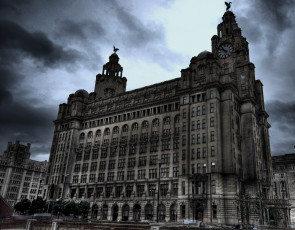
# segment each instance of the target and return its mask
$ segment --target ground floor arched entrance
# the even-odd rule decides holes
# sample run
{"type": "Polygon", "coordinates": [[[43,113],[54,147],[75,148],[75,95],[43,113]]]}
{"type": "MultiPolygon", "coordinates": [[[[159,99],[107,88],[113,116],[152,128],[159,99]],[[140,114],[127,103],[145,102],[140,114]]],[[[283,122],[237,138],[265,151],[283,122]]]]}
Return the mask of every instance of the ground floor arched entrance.
{"type": "Polygon", "coordinates": [[[112,221],[116,221],[118,217],[118,211],[119,209],[117,204],[114,204],[112,208],[112,221]]]}
{"type": "Polygon", "coordinates": [[[141,206],[139,204],[135,204],[133,210],[133,219],[136,220],[140,220],[141,210],[141,206]]]}
{"type": "Polygon", "coordinates": [[[201,221],[203,221],[203,217],[204,209],[203,205],[199,204],[197,204],[196,209],[196,218],[194,219],[201,221]]]}
{"type": "Polygon", "coordinates": [[[148,220],[152,220],[153,216],[153,206],[151,204],[147,204],[145,207],[145,219],[148,220]]]}
{"type": "Polygon", "coordinates": [[[105,203],[102,207],[102,212],[101,219],[103,220],[107,220],[108,212],[108,207],[105,203]]]}
{"type": "Polygon", "coordinates": [[[128,221],[129,215],[129,205],[125,204],[124,206],[123,204],[122,211],[122,221],[128,221]]]}

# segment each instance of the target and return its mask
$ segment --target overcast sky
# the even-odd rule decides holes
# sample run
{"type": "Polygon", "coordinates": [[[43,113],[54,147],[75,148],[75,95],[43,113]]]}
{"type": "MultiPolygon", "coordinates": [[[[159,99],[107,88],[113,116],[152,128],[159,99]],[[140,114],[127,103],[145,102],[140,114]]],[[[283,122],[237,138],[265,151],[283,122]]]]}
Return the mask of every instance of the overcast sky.
{"type": "MultiPolygon", "coordinates": [[[[188,67],[191,58],[204,50],[211,51],[211,37],[217,32],[216,27],[225,11],[224,1],[218,0],[119,0],[81,0],[25,0],[19,1],[9,0],[0,2],[0,154],[5,150],[8,142],[18,140],[24,144],[31,143],[32,158],[38,160],[48,159],[54,128],[52,121],[56,118],[58,105],[67,101],[68,95],[82,88],[90,92],[94,91],[95,75],[101,73],[102,65],[106,63],[114,45],[119,48],[120,64],[124,67],[123,75],[128,78],[127,91],[178,77],[181,69],[188,67]]],[[[271,150],[274,155],[294,152],[295,138],[295,66],[294,62],[295,46],[295,0],[231,0],[236,19],[250,45],[250,58],[256,67],[256,78],[263,82],[266,107],[269,114],[271,150]]]]}

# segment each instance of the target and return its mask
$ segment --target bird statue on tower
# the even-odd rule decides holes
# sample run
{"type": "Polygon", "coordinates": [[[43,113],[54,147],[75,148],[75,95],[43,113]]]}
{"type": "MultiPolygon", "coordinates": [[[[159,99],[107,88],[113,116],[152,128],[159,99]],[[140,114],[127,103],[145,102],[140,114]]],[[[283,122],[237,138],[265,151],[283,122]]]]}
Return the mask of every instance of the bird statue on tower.
{"type": "Polygon", "coordinates": [[[226,11],[230,11],[229,10],[231,7],[232,2],[225,2],[226,7],[226,11]]]}
{"type": "Polygon", "coordinates": [[[114,46],[113,45],[113,49],[115,53],[119,50],[119,49],[114,46]]]}

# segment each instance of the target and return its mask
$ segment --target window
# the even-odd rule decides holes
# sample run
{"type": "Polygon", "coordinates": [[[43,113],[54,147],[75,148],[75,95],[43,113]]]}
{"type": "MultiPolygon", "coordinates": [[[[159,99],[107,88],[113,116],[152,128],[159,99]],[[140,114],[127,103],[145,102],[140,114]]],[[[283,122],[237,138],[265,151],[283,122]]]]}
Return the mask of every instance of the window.
{"type": "Polygon", "coordinates": [[[214,157],[215,155],[215,146],[211,146],[211,156],[214,157]]]}
{"type": "Polygon", "coordinates": [[[109,160],[108,170],[109,169],[115,169],[116,161],[117,160],[109,160]]]}
{"type": "Polygon", "coordinates": [[[163,131],[163,135],[166,136],[170,135],[170,129],[164,129],[163,131]]]}
{"type": "Polygon", "coordinates": [[[135,174],[134,170],[132,171],[127,171],[127,180],[134,180],[135,178],[135,174]]]}
{"type": "Polygon", "coordinates": [[[115,189],[115,195],[116,197],[120,197],[123,190],[123,186],[117,186],[115,189]]]}
{"type": "Polygon", "coordinates": [[[161,162],[162,164],[166,164],[169,163],[170,159],[170,155],[168,154],[162,154],[161,157],[161,162]]]}
{"type": "Polygon", "coordinates": [[[100,161],[100,165],[99,170],[105,170],[106,168],[106,161],[100,161]]]}
{"type": "Polygon", "coordinates": [[[154,119],[152,123],[153,127],[158,127],[159,125],[159,119],[154,119]]]}
{"type": "Polygon", "coordinates": [[[137,187],[137,196],[140,197],[143,195],[144,191],[144,185],[142,184],[138,184],[137,187]]]}
{"type": "Polygon", "coordinates": [[[214,117],[211,117],[210,120],[210,127],[214,127],[214,117]]]}
{"type": "Polygon", "coordinates": [[[113,133],[116,134],[120,133],[119,132],[119,127],[117,126],[116,125],[113,129],[113,133]]]}
{"type": "Polygon", "coordinates": [[[204,118],[202,121],[202,129],[205,129],[206,127],[206,120],[204,118]]]}
{"type": "Polygon", "coordinates": [[[165,178],[169,177],[169,168],[161,168],[161,178],[165,178]]]}
{"type": "Polygon", "coordinates": [[[206,133],[203,133],[202,136],[202,143],[206,143],[206,133]]]}
{"type": "Polygon", "coordinates": [[[168,190],[168,183],[162,183],[164,184],[160,184],[161,197],[162,196],[167,196],[168,190]]]}
{"type": "Polygon", "coordinates": [[[128,132],[128,125],[126,123],[124,126],[123,124],[122,131],[123,132],[128,132]]]}
{"type": "Polygon", "coordinates": [[[157,155],[151,155],[150,158],[150,165],[156,165],[157,163],[157,155]]]}
{"type": "Polygon", "coordinates": [[[88,139],[93,138],[93,132],[91,131],[89,132],[88,133],[88,137],[87,135],[88,139]]]}
{"type": "Polygon", "coordinates": [[[123,181],[124,179],[124,171],[118,171],[117,174],[117,180],[119,181],[123,181]]]}
{"type": "Polygon", "coordinates": [[[174,139],[173,144],[174,142],[174,147],[173,145],[174,149],[179,149],[179,139],[174,139]]]}
{"type": "Polygon", "coordinates": [[[212,103],[210,103],[210,113],[213,113],[214,111],[214,104],[212,103]]]}
{"type": "Polygon", "coordinates": [[[179,153],[173,153],[173,163],[178,163],[179,161],[179,153]]]}
{"type": "Polygon", "coordinates": [[[145,143],[141,143],[140,146],[140,153],[146,153],[147,151],[147,144],[145,143]]]}
{"type": "Polygon", "coordinates": [[[211,162],[211,172],[215,172],[215,162],[211,162]]]}
{"type": "Polygon", "coordinates": [[[201,153],[200,148],[197,148],[197,159],[200,159],[201,157],[201,153]]]}
{"type": "Polygon", "coordinates": [[[78,175],[74,175],[73,178],[73,183],[78,183],[78,178],[79,176],[78,175]]]}
{"type": "Polygon", "coordinates": [[[97,169],[97,162],[92,162],[91,164],[90,171],[96,171],[97,169]]]}
{"type": "Polygon", "coordinates": [[[128,161],[128,167],[135,167],[136,163],[136,158],[129,158],[128,161]]]}
{"type": "Polygon", "coordinates": [[[108,172],[107,179],[107,181],[113,181],[114,179],[114,172],[108,172]]]}
{"type": "Polygon", "coordinates": [[[129,155],[134,155],[136,152],[136,145],[130,145],[129,151],[129,155]]]}
{"type": "Polygon", "coordinates": [[[223,65],[225,75],[227,73],[229,73],[229,63],[224,63],[223,65]]]}
{"type": "Polygon", "coordinates": [[[127,197],[131,197],[131,195],[133,191],[133,185],[127,185],[126,188],[126,195],[127,197]]]}
{"type": "Polygon", "coordinates": [[[217,205],[212,205],[213,215],[213,219],[217,219],[217,205]]]}
{"type": "Polygon", "coordinates": [[[183,109],[183,118],[186,118],[186,109],[183,109]]]}
{"type": "Polygon", "coordinates": [[[98,159],[98,150],[93,150],[92,159],[93,160],[98,159]]]}
{"type": "Polygon", "coordinates": [[[197,109],[197,116],[200,116],[200,106],[198,106],[197,109]]]}
{"type": "Polygon", "coordinates": [[[211,131],[210,134],[210,140],[213,141],[215,140],[214,135],[214,131],[211,131]]]}
{"type": "Polygon", "coordinates": [[[186,122],[183,122],[182,129],[183,132],[186,131],[186,122]]]}
{"type": "Polygon", "coordinates": [[[194,131],[195,129],[195,121],[192,121],[191,126],[191,131],[194,131]]]}
{"type": "Polygon", "coordinates": [[[81,175],[81,183],[86,183],[87,181],[87,175],[81,175]]]}
{"type": "Polygon", "coordinates": [[[186,135],[182,136],[182,144],[183,146],[186,145],[186,136],[184,136],[186,135]]]}
{"type": "Polygon", "coordinates": [[[201,172],[201,167],[199,162],[197,165],[197,173],[200,174],[201,172]]]}
{"type": "Polygon", "coordinates": [[[182,181],[182,195],[185,195],[185,181],[182,181]]]}
{"type": "Polygon", "coordinates": [[[171,121],[171,118],[169,117],[165,117],[163,121],[164,123],[164,125],[169,125],[171,121]]]}
{"type": "Polygon", "coordinates": [[[186,96],[183,96],[183,104],[186,104],[186,96]]]}
{"type": "Polygon", "coordinates": [[[179,175],[179,167],[173,167],[173,177],[178,177],[179,175]]]}
{"type": "Polygon", "coordinates": [[[89,182],[95,182],[95,176],[97,175],[93,174],[90,174],[89,182]]]}
{"type": "Polygon", "coordinates": [[[195,167],[194,169],[195,165],[193,163],[191,166],[191,173],[194,174],[195,172],[195,167]]]}
{"type": "Polygon", "coordinates": [[[186,209],[185,205],[181,205],[181,215],[182,219],[185,219],[185,209],[186,209]]]}
{"type": "Polygon", "coordinates": [[[170,140],[162,140],[162,150],[170,150],[170,140]]]}
{"type": "Polygon", "coordinates": [[[203,173],[206,173],[207,169],[206,171],[206,163],[204,163],[203,166],[203,173]]]}
{"type": "Polygon", "coordinates": [[[142,170],[138,170],[138,179],[145,179],[146,175],[146,170],[144,169],[142,170]]]}
{"type": "Polygon", "coordinates": [[[191,151],[191,159],[194,160],[195,158],[195,150],[193,148],[191,151]]]}
{"type": "Polygon", "coordinates": [[[105,173],[99,173],[98,176],[98,182],[104,182],[105,178],[105,173]]]}
{"type": "Polygon", "coordinates": [[[212,188],[211,192],[212,194],[216,194],[216,182],[217,181],[213,180],[211,182],[211,190],[212,188]]]}
{"type": "Polygon", "coordinates": [[[111,193],[112,193],[113,187],[111,187],[107,186],[106,189],[106,197],[110,197],[111,193]]]}
{"type": "Polygon", "coordinates": [[[192,145],[195,144],[195,137],[194,133],[191,137],[191,143],[192,145]]]}
{"type": "Polygon", "coordinates": [[[81,165],[79,164],[75,164],[74,171],[75,172],[80,172],[81,165]]]}
{"type": "Polygon", "coordinates": [[[132,131],[138,130],[138,123],[133,123],[132,126],[132,131]]]}
{"type": "Polygon", "coordinates": [[[124,168],[125,166],[125,159],[119,159],[118,164],[118,168],[124,168]]]}
{"type": "Polygon", "coordinates": [[[203,158],[206,158],[207,153],[206,149],[207,151],[206,147],[203,147],[202,152],[203,150],[203,158]]]}
{"type": "Polygon", "coordinates": [[[145,129],[149,127],[149,122],[147,121],[143,121],[142,124],[142,128],[145,129]]]}
{"type": "Polygon", "coordinates": [[[82,172],[84,172],[88,171],[88,166],[89,164],[87,163],[83,163],[82,170],[82,172]]]}
{"type": "Polygon", "coordinates": [[[176,115],[174,119],[174,123],[176,124],[180,122],[180,116],[178,115],[176,115]]]}
{"type": "Polygon", "coordinates": [[[197,134],[197,144],[200,144],[200,134],[197,134]]]}
{"type": "Polygon", "coordinates": [[[81,133],[79,137],[81,141],[82,140],[85,138],[85,133],[81,133]]]}
{"type": "Polygon", "coordinates": [[[206,113],[206,106],[204,104],[202,107],[202,115],[205,115],[206,113]]]}
{"type": "Polygon", "coordinates": [[[153,168],[155,169],[149,169],[149,179],[152,179],[157,178],[157,168],[153,168]]]}
{"type": "Polygon", "coordinates": [[[214,91],[212,90],[210,90],[210,98],[214,98],[214,91]]]}
{"type": "Polygon", "coordinates": [[[155,194],[156,189],[156,185],[154,184],[149,184],[148,187],[148,192],[149,196],[154,196],[155,194]]]}
{"type": "Polygon", "coordinates": [[[110,135],[110,129],[108,128],[106,128],[104,132],[104,135],[110,135]]]}
{"type": "Polygon", "coordinates": [[[182,166],[182,175],[185,175],[186,173],[186,165],[184,163],[182,166]]]}
{"type": "Polygon", "coordinates": [[[142,157],[139,157],[139,165],[137,166],[146,166],[146,156],[142,157]]]}
{"type": "Polygon", "coordinates": [[[192,116],[193,117],[195,117],[195,107],[192,107],[192,112],[191,110],[192,116]]]}
{"type": "Polygon", "coordinates": [[[186,158],[186,152],[184,148],[182,151],[182,160],[185,160],[186,158]]]}
{"type": "Polygon", "coordinates": [[[178,194],[178,183],[173,183],[173,196],[177,196],[178,194]]]}
{"type": "Polygon", "coordinates": [[[97,130],[96,133],[96,137],[100,137],[101,135],[101,130],[97,130]]]}

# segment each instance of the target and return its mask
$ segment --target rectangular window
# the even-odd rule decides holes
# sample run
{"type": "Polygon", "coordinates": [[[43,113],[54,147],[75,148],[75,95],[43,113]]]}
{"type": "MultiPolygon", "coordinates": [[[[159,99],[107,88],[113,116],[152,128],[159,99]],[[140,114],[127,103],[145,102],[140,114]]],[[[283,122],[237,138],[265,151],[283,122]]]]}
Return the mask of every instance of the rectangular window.
{"type": "Polygon", "coordinates": [[[183,146],[186,145],[186,136],[184,136],[186,135],[182,136],[182,144],[183,146]]]}
{"type": "Polygon", "coordinates": [[[98,182],[104,182],[105,178],[105,173],[99,173],[98,176],[98,182]]]}
{"type": "Polygon", "coordinates": [[[118,168],[124,168],[125,166],[125,159],[119,159],[118,164],[118,168]]]}
{"type": "Polygon", "coordinates": [[[81,175],[81,183],[86,183],[87,181],[87,175],[81,175]]]}
{"type": "Polygon", "coordinates": [[[170,162],[170,154],[162,154],[161,157],[161,162],[162,164],[166,164],[170,162]]]}
{"type": "Polygon", "coordinates": [[[217,219],[217,205],[212,205],[213,219],[217,219]]]}
{"type": "Polygon", "coordinates": [[[186,158],[186,152],[184,148],[182,151],[182,160],[185,160],[186,158]]]}
{"type": "Polygon", "coordinates": [[[186,122],[183,122],[182,126],[182,130],[183,132],[186,131],[186,122]]]}
{"type": "Polygon", "coordinates": [[[191,143],[192,145],[195,144],[195,137],[194,133],[191,137],[191,143]]]}
{"type": "Polygon", "coordinates": [[[201,153],[200,148],[197,148],[197,159],[200,159],[201,157],[201,153]]]}
{"type": "Polygon", "coordinates": [[[206,127],[206,120],[204,118],[202,121],[202,129],[205,129],[206,127]]]}
{"type": "Polygon", "coordinates": [[[173,183],[173,196],[178,196],[178,183],[173,183]]]}
{"type": "Polygon", "coordinates": [[[212,90],[210,90],[210,98],[214,98],[214,91],[212,90]]]}
{"type": "Polygon", "coordinates": [[[194,160],[195,158],[195,150],[193,148],[191,151],[191,159],[194,160]]]}
{"type": "Polygon", "coordinates": [[[197,116],[200,116],[200,106],[198,106],[197,109],[197,116]]]}
{"type": "Polygon", "coordinates": [[[95,182],[95,176],[97,175],[93,174],[90,174],[89,181],[90,182],[95,182]]]}
{"type": "Polygon", "coordinates": [[[183,104],[186,104],[186,96],[183,96],[183,104]]]}
{"type": "Polygon", "coordinates": [[[179,161],[179,153],[173,153],[173,163],[178,163],[179,161]]]}
{"type": "Polygon", "coordinates": [[[199,131],[200,127],[200,120],[197,120],[197,128],[199,131]]]}
{"type": "Polygon", "coordinates": [[[107,181],[114,181],[114,172],[108,172],[107,181]]]}
{"type": "Polygon", "coordinates": [[[137,187],[137,196],[140,197],[143,195],[144,191],[144,185],[142,184],[138,184],[137,187]]]}
{"type": "Polygon", "coordinates": [[[192,107],[191,114],[192,112],[192,117],[195,117],[196,113],[195,115],[195,107],[192,107]]]}
{"type": "Polygon", "coordinates": [[[124,179],[124,171],[118,171],[117,174],[117,180],[119,181],[123,181],[124,179]]]}
{"type": "Polygon", "coordinates": [[[108,169],[115,169],[116,161],[117,160],[110,160],[109,162],[108,169]]]}
{"type": "Polygon", "coordinates": [[[146,166],[146,156],[142,157],[139,157],[139,165],[137,166],[146,166]]]}
{"type": "Polygon", "coordinates": [[[203,173],[206,173],[207,171],[206,167],[206,163],[204,163],[203,166],[203,173]]]}
{"type": "Polygon", "coordinates": [[[183,109],[183,118],[186,118],[186,109],[183,109]]]}
{"type": "Polygon", "coordinates": [[[136,163],[136,158],[129,158],[128,161],[128,167],[130,168],[131,167],[135,167],[136,163]]]}
{"type": "Polygon", "coordinates": [[[182,166],[182,175],[185,175],[186,173],[186,165],[184,163],[182,166]]]}
{"type": "Polygon", "coordinates": [[[185,195],[185,181],[182,181],[182,195],[185,195]]]}
{"type": "Polygon", "coordinates": [[[207,151],[206,147],[203,147],[202,152],[203,150],[203,158],[206,158],[207,153],[206,149],[207,151]]]}
{"type": "Polygon", "coordinates": [[[153,168],[155,169],[149,169],[149,179],[153,179],[157,178],[157,168],[153,168]]]}
{"type": "Polygon", "coordinates": [[[201,172],[201,167],[199,162],[197,165],[197,173],[200,174],[201,172]]]}
{"type": "Polygon", "coordinates": [[[179,139],[174,139],[174,149],[179,149],[179,139]]]}
{"type": "Polygon", "coordinates": [[[138,179],[145,179],[146,177],[146,170],[145,169],[143,170],[138,170],[138,179]]]}
{"type": "Polygon", "coordinates": [[[215,146],[211,146],[211,156],[214,157],[215,155],[215,146]]]}
{"type": "Polygon", "coordinates": [[[197,144],[200,144],[200,134],[197,134],[197,144]]]}
{"type": "Polygon", "coordinates": [[[202,136],[202,143],[206,143],[206,133],[203,133],[202,136]]]}
{"type": "Polygon", "coordinates": [[[169,168],[161,168],[161,178],[168,178],[169,176],[169,168]]]}
{"type": "Polygon", "coordinates": [[[135,172],[133,171],[127,171],[127,180],[134,180],[135,176],[135,172]]]}
{"type": "Polygon", "coordinates": [[[179,167],[173,167],[173,177],[178,177],[179,175],[179,167]]]}
{"type": "Polygon", "coordinates": [[[193,175],[195,172],[194,164],[191,165],[191,171],[193,175]]]}
{"type": "Polygon", "coordinates": [[[93,150],[92,158],[93,160],[98,159],[98,150],[93,150]]]}
{"type": "Polygon", "coordinates": [[[214,135],[214,131],[211,131],[210,134],[210,140],[213,141],[215,140],[214,135]]]}
{"type": "Polygon", "coordinates": [[[204,104],[202,107],[202,115],[205,115],[206,113],[206,106],[204,104]]]}
{"type": "Polygon", "coordinates": [[[211,192],[212,194],[216,194],[216,182],[217,181],[213,180],[211,182],[211,188],[212,188],[211,192]]]}
{"type": "Polygon", "coordinates": [[[87,163],[83,163],[82,170],[82,172],[84,172],[88,171],[88,166],[89,164],[87,163]]]}
{"type": "Polygon", "coordinates": [[[196,130],[195,129],[195,121],[192,121],[191,128],[192,131],[196,130]]]}
{"type": "Polygon", "coordinates": [[[210,127],[214,127],[214,117],[211,117],[210,120],[210,127]]]}
{"type": "Polygon", "coordinates": [[[211,162],[211,172],[215,172],[215,162],[211,162]]]}
{"type": "Polygon", "coordinates": [[[210,103],[210,113],[213,113],[214,111],[214,104],[212,103],[210,103]]]}
{"type": "Polygon", "coordinates": [[[162,183],[164,184],[160,184],[161,197],[162,196],[167,196],[168,190],[168,183],[162,183]]]}
{"type": "Polygon", "coordinates": [[[99,170],[105,170],[106,168],[106,161],[100,161],[100,165],[99,170]]]}

